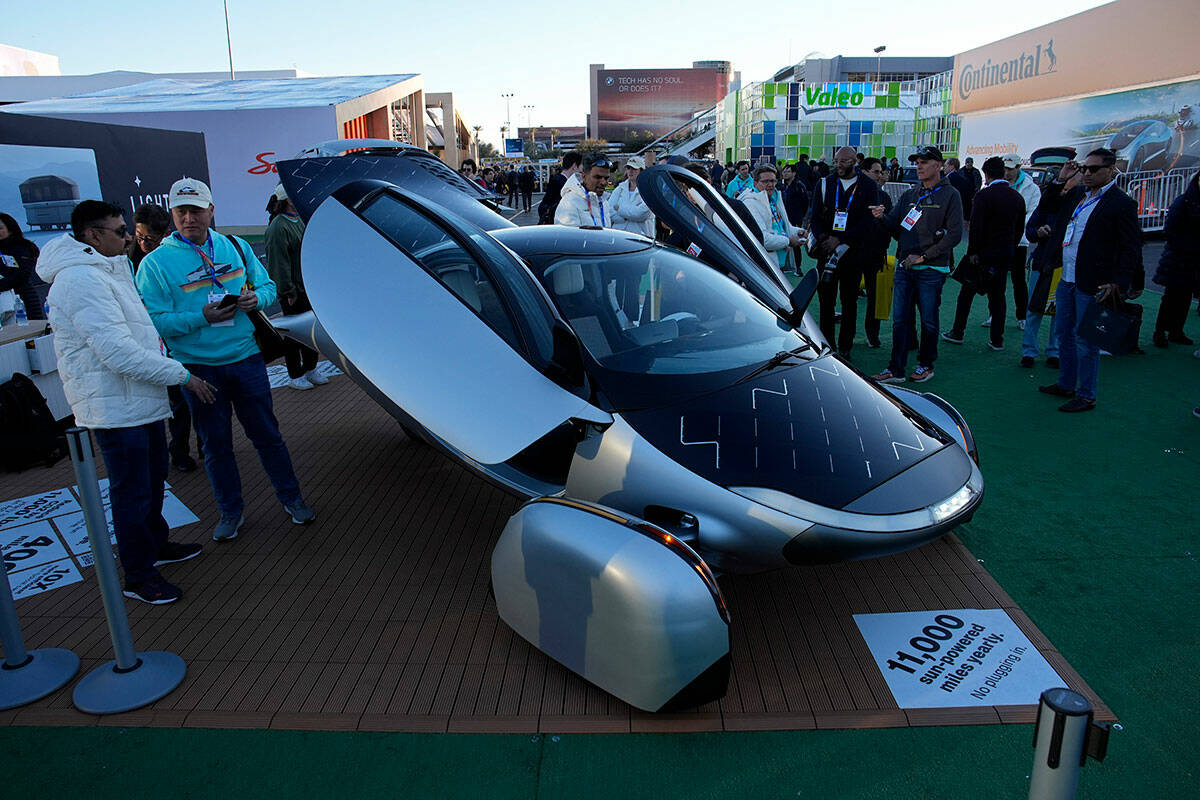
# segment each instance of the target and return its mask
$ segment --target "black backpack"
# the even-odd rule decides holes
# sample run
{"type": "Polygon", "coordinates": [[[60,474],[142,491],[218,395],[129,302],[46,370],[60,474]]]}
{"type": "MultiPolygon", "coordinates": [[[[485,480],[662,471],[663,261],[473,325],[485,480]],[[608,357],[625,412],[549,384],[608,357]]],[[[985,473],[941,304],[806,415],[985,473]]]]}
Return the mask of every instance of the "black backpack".
{"type": "Polygon", "coordinates": [[[50,466],[63,457],[66,451],[66,442],[43,396],[30,378],[20,373],[14,373],[11,379],[0,385],[0,468],[8,472],[18,472],[38,464],[50,466]]]}

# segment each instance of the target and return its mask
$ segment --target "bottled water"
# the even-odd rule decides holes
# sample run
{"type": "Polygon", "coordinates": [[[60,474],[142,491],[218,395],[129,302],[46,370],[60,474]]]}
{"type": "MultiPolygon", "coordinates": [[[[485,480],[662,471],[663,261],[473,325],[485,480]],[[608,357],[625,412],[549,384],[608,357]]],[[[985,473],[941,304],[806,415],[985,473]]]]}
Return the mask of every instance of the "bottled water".
{"type": "Polygon", "coordinates": [[[14,309],[16,322],[18,326],[28,326],[28,321],[27,314],[25,306],[20,296],[16,296],[14,304],[14,309]]]}

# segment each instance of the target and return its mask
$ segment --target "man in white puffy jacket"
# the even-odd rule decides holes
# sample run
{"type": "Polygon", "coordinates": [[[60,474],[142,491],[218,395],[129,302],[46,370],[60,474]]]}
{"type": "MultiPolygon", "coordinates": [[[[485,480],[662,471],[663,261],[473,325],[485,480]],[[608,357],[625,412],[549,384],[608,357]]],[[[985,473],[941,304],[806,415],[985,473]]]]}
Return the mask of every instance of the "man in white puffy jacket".
{"type": "Polygon", "coordinates": [[[614,228],[644,235],[650,238],[655,237],[655,217],[642,198],[637,185],[639,175],[645,166],[644,159],[640,156],[633,156],[626,162],[625,169],[627,178],[613,190],[610,200],[610,205],[614,222],[614,228]]]}
{"type": "Polygon", "coordinates": [[[79,425],[93,430],[107,469],[118,550],[125,575],[125,596],[153,604],[166,604],[181,598],[180,590],[162,578],[156,567],[192,558],[201,552],[200,545],[168,541],[168,526],[162,516],[164,483],[169,465],[164,420],[170,416],[166,386],[183,385],[210,403],[213,397],[210,385],[191,375],[183,365],[162,355],[161,342],[134,285],[132,266],[125,252],[131,238],[119,206],[90,199],[79,204],[72,213],[72,232],[52,241],[42,249],[36,272],[50,285],[51,324],[55,332],[55,350],[65,395],[79,425]]]}
{"type": "Polygon", "coordinates": [[[606,201],[605,192],[613,165],[604,154],[591,152],[584,156],[581,172],[572,175],[563,186],[560,201],[554,214],[554,224],[575,227],[614,227],[610,203],[606,201]]]}
{"type": "Polygon", "coordinates": [[[754,170],[754,187],[744,190],[737,198],[744,203],[755,219],[762,233],[764,248],[775,256],[781,269],[793,268],[791,248],[803,244],[802,231],[789,220],[781,193],[777,190],[778,176],[775,166],[763,165],[754,170]]]}

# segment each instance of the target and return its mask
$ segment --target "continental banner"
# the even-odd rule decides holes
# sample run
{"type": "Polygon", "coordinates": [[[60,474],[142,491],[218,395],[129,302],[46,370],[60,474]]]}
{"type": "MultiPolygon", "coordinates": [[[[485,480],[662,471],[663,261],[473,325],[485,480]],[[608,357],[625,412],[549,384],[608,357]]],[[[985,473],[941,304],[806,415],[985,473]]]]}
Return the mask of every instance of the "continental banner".
{"type": "Polygon", "coordinates": [[[955,56],[951,111],[958,114],[1153,83],[1197,74],[1195,36],[1200,27],[1200,3],[1171,0],[1120,0],[955,56]]]}

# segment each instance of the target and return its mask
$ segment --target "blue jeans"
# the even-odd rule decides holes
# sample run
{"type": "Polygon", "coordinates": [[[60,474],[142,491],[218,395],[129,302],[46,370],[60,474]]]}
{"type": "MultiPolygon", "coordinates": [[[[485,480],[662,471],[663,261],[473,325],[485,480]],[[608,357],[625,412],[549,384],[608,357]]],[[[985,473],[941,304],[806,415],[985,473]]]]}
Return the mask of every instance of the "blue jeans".
{"type": "Polygon", "coordinates": [[[1078,291],[1075,283],[1060,281],[1056,294],[1058,329],[1060,337],[1060,367],[1059,386],[1076,392],[1083,399],[1096,400],[1100,362],[1099,347],[1079,337],[1077,331],[1086,311],[1095,301],[1093,295],[1078,291]]]}
{"type": "MultiPolygon", "coordinates": [[[[1035,358],[1039,355],[1039,334],[1044,314],[1037,314],[1030,310],[1026,317],[1026,325],[1022,338],[1022,355],[1035,358]]],[[[1057,357],[1059,353],[1058,317],[1054,314],[1051,318],[1051,326],[1046,351],[1047,357],[1057,357]]],[[[1034,272],[1035,279],[1030,291],[1031,295],[1035,293],[1041,281],[1049,281],[1053,276],[1049,273],[1042,273],[1034,272]]]]}
{"type": "Polygon", "coordinates": [[[195,428],[202,441],[205,466],[221,515],[238,516],[245,510],[240,477],[233,450],[231,412],[236,415],[246,434],[256,449],[263,467],[275,489],[277,498],[287,507],[301,500],[300,489],[286,445],[283,440],[274,414],[270,386],[262,356],[258,354],[225,366],[186,365],[191,372],[215,387],[215,401],[211,404],[202,403],[191,391],[184,390],[195,428]]]}
{"type": "Polygon", "coordinates": [[[937,357],[937,344],[940,333],[939,313],[942,289],[948,274],[929,268],[915,270],[898,267],[895,272],[892,316],[893,320],[893,345],[889,368],[894,375],[905,375],[910,332],[913,328],[913,313],[914,299],[921,318],[920,342],[917,359],[918,366],[932,367],[937,357]]]}
{"type": "Polygon", "coordinates": [[[139,584],[157,575],[159,571],[153,566],[161,547],[168,539],[168,525],[162,515],[164,484],[168,470],[168,452],[163,421],[159,421],[142,426],[93,430],[109,476],[111,508],[119,555],[127,584],[139,584]]]}

